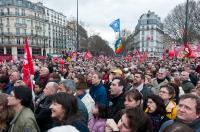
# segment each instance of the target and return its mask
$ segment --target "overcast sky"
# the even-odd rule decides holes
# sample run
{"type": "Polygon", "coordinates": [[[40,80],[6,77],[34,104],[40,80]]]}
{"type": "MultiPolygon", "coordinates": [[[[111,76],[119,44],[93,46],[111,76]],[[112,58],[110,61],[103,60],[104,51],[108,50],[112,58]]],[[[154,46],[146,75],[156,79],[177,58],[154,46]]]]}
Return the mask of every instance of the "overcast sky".
{"type": "MultiPolygon", "coordinates": [[[[113,43],[115,39],[115,35],[113,31],[109,26],[110,23],[114,20],[118,18],[120,18],[121,24],[121,29],[127,29],[131,31],[131,32],[134,30],[139,18],[143,13],[147,13],[148,11],[149,10],[154,12],[160,17],[162,22],[169,12],[178,4],[186,2],[186,0],[79,0],[79,20],[85,23],[85,27],[87,30],[89,35],[95,34],[99,34],[102,38],[112,43],[113,43]]],[[[76,17],[77,0],[32,0],[33,2],[37,2],[39,1],[43,3],[45,7],[46,6],[59,12],[61,12],[69,18],[76,17]]]]}

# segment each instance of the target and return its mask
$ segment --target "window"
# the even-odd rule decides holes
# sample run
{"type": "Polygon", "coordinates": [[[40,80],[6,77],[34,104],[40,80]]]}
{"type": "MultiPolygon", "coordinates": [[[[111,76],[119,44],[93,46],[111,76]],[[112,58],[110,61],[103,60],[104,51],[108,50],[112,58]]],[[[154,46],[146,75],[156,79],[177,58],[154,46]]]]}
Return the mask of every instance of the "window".
{"type": "Polygon", "coordinates": [[[9,19],[8,17],[7,19],[7,25],[9,25],[10,24],[9,19]]]}
{"type": "Polygon", "coordinates": [[[6,48],[6,54],[7,54],[11,55],[12,53],[12,52],[11,48],[6,48]]]}
{"type": "Polygon", "coordinates": [[[21,45],[20,44],[20,38],[18,36],[17,40],[17,44],[21,45]]]}
{"type": "Polygon", "coordinates": [[[26,10],[22,9],[22,14],[20,15],[25,16],[25,11],[26,10]]]}
{"type": "Polygon", "coordinates": [[[10,15],[10,10],[11,9],[7,8],[7,14],[10,15]]]}
{"type": "Polygon", "coordinates": [[[20,35],[20,28],[16,28],[16,34],[19,35],[20,35]]]}
{"type": "Polygon", "coordinates": [[[33,30],[31,30],[31,35],[33,35],[33,30]]]}
{"type": "Polygon", "coordinates": [[[32,50],[32,54],[35,55],[41,55],[41,49],[39,48],[33,48],[32,50]]]}
{"type": "Polygon", "coordinates": [[[17,8],[15,8],[15,15],[18,16],[19,16],[19,9],[17,8]]]}
{"type": "Polygon", "coordinates": [[[26,20],[24,19],[22,19],[22,24],[26,24],[26,20]]]}
{"type": "Polygon", "coordinates": [[[20,55],[24,54],[24,49],[22,48],[17,48],[17,54],[21,54],[20,55]]]}
{"type": "Polygon", "coordinates": [[[10,28],[7,28],[8,35],[10,32],[10,28]]]}
{"type": "Polygon", "coordinates": [[[4,54],[4,48],[0,48],[0,54],[4,54]]]}
{"type": "Polygon", "coordinates": [[[20,22],[20,18],[16,18],[16,23],[19,24],[20,22]]]}
{"type": "Polygon", "coordinates": [[[24,35],[26,35],[26,29],[24,29],[23,32],[24,35]]]}
{"type": "Polygon", "coordinates": [[[1,9],[1,15],[4,15],[3,9],[1,9]]]}

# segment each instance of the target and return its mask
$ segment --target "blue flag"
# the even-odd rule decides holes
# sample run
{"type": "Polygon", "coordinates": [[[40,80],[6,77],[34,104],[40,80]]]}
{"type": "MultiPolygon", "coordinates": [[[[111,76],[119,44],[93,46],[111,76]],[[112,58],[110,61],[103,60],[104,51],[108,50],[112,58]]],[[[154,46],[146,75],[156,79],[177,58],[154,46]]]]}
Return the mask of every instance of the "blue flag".
{"type": "Polygon", "coordinates": [[[112,26],[112,29],[116,32],[120,32],[120,19],[117,19],[113,21],[110,25],[111,28],[112,26]]]}

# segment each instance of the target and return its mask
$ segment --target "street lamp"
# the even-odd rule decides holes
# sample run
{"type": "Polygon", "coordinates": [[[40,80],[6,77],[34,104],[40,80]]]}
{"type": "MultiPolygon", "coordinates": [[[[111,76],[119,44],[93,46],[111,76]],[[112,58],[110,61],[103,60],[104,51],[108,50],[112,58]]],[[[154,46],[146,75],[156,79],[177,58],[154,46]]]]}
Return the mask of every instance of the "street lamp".
{"type": "Polygon", "coordinates": [[[188,41],[188,5],[189,7],[188,3],[189,5],[189,0],[187,0],[186,5],[186,14],[185,27],[184,40],[184,44],[186,45],[188,41]]]}
{"type": "Polygon", "coordinates": [[[77,41],[76,51],[79,51],[79,34],[78,21],[78,0],[77,1],[77,39],[76,37],[77,41]]]}

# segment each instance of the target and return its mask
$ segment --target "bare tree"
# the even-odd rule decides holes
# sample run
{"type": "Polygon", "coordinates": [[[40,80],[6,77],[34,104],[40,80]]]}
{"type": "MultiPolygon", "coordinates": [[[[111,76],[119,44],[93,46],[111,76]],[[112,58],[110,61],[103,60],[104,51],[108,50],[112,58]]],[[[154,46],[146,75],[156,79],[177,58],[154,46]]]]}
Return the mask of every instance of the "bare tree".
{"type": "MultiPolygon", "coordinates": [[[[185,32],[185,28],[186,10],[186,4],[184,3],[176,6],[168,15],[165,19],[164,22],[165,33],[169,35],[172,39],[176,40],[176,42],[181,43],[183,43],[183,39],[185,32]]],[[[196,3],[198,2],[192,1],[189,2],[188,20],[188,40],[191,42],[197,39],[198,39],[199,33],[197,30],[198,26],[200,26],[199,23],[200,16],[199,12],[200,8],[199,4],[196,3]]]]}

